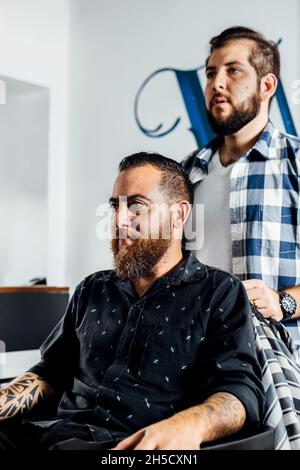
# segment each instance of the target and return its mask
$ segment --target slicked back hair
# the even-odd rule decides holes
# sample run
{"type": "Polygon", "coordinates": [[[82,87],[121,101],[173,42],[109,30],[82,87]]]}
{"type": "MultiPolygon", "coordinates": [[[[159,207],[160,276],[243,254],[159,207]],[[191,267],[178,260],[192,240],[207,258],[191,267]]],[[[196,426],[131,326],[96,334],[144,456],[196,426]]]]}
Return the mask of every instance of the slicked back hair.
{"type": "Polygon", "coordinates": [[[172,202],[177,202],[180,200],[186,200],[192,204],[194,200],[194,191],[193,186],[187,173],[179,163],[174,160],[157,153],[139,152],[126,157],[122,159],[119,165],[119,170],[120,172],[150,164],[150,165],[162,171],[160,182],[160,189],[166,193],[172,202]]]}

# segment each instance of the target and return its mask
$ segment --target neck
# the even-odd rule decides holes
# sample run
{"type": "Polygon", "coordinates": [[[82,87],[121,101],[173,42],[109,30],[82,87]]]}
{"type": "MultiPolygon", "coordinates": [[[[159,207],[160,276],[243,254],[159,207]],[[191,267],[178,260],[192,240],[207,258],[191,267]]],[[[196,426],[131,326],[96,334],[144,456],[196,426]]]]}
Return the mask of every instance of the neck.
{"type": "Polygon", "coordinates": [[[169,248],[161,259],[147,276],[137,278],[132,281],[133,286],[138,296],[138,297],[142,297],[150,288],[155,281],[159,278],[167,274],[179,264],[183,257],[181,246],[181,242],[180,245],[173,248],[171,247],[169,248]]]}
{"type": "Polygon", "coordinates": [[[227,166],[236,161],[255,144],[266,125],[268,121],[268,115],[264,113],[264,114],[256,116],[254,119],[237,132],[233,134],[224,137],[224,141],[219,150],[220,154],[220,159],[223,166],[227,166]]]}

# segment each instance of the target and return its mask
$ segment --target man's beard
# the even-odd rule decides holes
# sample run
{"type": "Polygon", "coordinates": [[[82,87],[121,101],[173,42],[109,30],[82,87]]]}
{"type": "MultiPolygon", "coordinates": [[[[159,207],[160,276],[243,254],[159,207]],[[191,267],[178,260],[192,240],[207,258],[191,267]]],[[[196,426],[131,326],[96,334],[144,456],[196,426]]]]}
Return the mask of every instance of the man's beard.
{"type": "Polygon", "coordinates": [[[232,113],[227,117],[223,119],[214,116],[210,110],[207,110],[208,120],[213,130],[217,135],[224,136],[233,134],[237,132],[254,119],[257,115],[260,109],[261,101],[257,93],[255,93],[244,102],[234,107],[232,113]]]}
{"type": "Polygon", "coordinates": [[[117,276],[122,279],[133,279],[149,275],[152,270],[158,262],[159,262],[170,246],[172,240],[163,238],[155,239],[140,239],[134,240],[134,243],[130,246],[126,245],[125,241],[119,248],[119,240],[118,237],[111,240],[111,247],[113,252],[114,258],[115,271],[117,276]]]}

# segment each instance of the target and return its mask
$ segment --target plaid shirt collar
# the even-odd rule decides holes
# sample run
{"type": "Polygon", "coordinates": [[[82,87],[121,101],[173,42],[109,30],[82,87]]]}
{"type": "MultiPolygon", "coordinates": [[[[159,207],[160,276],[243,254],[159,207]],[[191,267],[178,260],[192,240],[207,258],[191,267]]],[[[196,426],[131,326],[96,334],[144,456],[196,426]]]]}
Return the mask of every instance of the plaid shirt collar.
{"type": "MultiPolygon", "coordinates": [[[[250,159],[257,155],[266,160],[277,159],[276,152],[272,152],[272,149],[277,149],[276,143],[281,134],[273,125],[270,119],[259,137],[259,138],[251,149],[248,150],[243,157],[250,159]]],[[[223,139],[221,137],[217,137],[211,141],[204,147],[194,153],[193,167],[197,167],[201,169],[205,175],[208,173],[208,166],[214,153],[217,151],[221,144],[223,139]]],[[[292,139],[288,141],[289,147],[294,157],[299,149],[299,143],[295,143],[292,139]]]]}

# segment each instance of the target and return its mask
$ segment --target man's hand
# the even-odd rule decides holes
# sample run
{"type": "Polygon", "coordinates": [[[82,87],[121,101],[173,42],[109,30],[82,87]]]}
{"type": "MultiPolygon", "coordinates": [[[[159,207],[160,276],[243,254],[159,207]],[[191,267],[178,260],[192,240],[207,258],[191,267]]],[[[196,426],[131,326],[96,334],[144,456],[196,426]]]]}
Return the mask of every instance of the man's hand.
{"type": "Polygon", "coordinates": [[[226,392],[220,392],[213,395],[202,404],[180,412],[169,418],[146,427],[138,431],[134,434],[123,440],[115,447],[112,450],[199,450],[201,442],[208,442],[231,434],[241,429],[245,421],[246,417],[245,409],[241,402],[234,396],[226,392]]]}
{"type": "Polygon", "coordinates": [[[165,419],[140,430],[123,440],[115,447],[111,450],[128,450],[130,449],[139,450],[199,450],[200,444],[199,434],[196,429],[192,429],[190,423],[188,422],[179,413],[171,418],[165,419]]]}
{"type": "Polygon", "coordinates": [[[246,289],[248,297],[250,301],[257,310],[266,318],[271,318],[279,322],[283,319],[283,315],[281,309],[279,301],[279,294],[275,291],[266,285],[264,281],[257,279],[252,279],[250,280],[243,281],[243,284],[246,289]]]}

